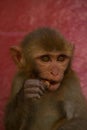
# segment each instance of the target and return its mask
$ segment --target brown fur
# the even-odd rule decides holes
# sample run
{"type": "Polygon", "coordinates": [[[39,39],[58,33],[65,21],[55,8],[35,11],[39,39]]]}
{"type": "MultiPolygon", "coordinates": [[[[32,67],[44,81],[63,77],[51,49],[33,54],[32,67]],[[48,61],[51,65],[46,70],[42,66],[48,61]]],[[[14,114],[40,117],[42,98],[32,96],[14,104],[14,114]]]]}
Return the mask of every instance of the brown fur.
{"type": "Polygon", "coordinates": [[[15,57],[14,60],[17,64],[19,68],[19,70],[16,75],[13,82],[11,96],[6,108],[5,120],[5,124],[6,130],[84,130],[82,129],[87,130],[87,105],[84,97],[81,92],[79,81],[75,73],[71,68],[71,62],[73,54],[73,46],[64,39],[59,33],[54,30],[47,28],[41,28],[27,35],[21,44],[19,48],[22,48],[20,49],[14,47],[10,49],[13,53],[13,57],[15,54],[14,55],[15,51],[18,55],[18,58],[15,57]],[[38,71],[38,65],[33,60],[35,56],[38,52],[42,53],[46,51],[49,52],[57,51],[55,52],[63,52],[63,53],[68,55],[70,59],[69,63],[64,74],[64,77],[62,81],[58,90],[51,92],[53,91],[47,91],[40,99],[36,100],[30,99],[26,99],[24,95],[24,85],[26,80],[30,78],[34,78],[38,79],[39,78],[38,71]],[[21,56],[21,61],[20,59],[21,56]]]}

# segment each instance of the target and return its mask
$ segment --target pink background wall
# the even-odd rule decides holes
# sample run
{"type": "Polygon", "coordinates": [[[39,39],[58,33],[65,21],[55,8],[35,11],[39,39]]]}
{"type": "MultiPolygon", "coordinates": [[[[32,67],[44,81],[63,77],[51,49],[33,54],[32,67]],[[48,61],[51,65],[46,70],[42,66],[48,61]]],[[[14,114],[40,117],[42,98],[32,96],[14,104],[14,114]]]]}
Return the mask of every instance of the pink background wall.
{"type": "Polygon", "coordinates": [[[62,34],[70,41],[74,43],[76,47],[75,52],[75,57],[73,61],[73,67],[76,71],[80,78],[82,89],[83,92],[87,99],[87,0],[1,0],[0,3],[0,130],[4,130],[3,123],[3,113],[6,102],[10,93],[11,82],[15,71],[15,66],[10,56],[9,51],[10,46],[17,44],[18,44],[27,33],[38,27],[47,26],[52,27],[56,29],[59,29],[62,34]]]}

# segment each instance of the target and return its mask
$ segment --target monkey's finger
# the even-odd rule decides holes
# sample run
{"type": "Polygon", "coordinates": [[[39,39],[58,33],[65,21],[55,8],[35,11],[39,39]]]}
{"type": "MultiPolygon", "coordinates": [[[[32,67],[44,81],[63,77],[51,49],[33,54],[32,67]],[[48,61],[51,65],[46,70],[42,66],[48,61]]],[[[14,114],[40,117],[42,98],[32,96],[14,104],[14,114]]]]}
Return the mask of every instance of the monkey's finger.
{"type": "Polygon", "coordinates": [[[30,87],[35,86],[41,86],[42,84],[41,80],[37,79],[29,79],[25,81],[24,87],[27,87],[32,86],[30,87]]]}
{"type": "Polygon", "coordinates": [[[41,82],[40,89],[44,92],[45,92],[47,88],[46,84],[42,83],[41,82]]]}
{"type": "Polygon", "coordinates": [[[31,87],[33,88],[28,88],[24,89],[25,94],[26,93],[31,93],[29,94],[33,93],[31,94],[36,93],[37,93],[41,95],[43,95],[44,92],[38,87],[31,87]]]}
{"type": "Polygon", "coordinates": [[[37,94],[28,94],[27,93],[26,98],[31,98],[31,99],[35,98],[40,99],[40,95],[36,93],[37,94]]]}
{"type": "Polygon", "coordinates": [[[47,85],[43,84],[45,83],[40,80],[36,79],[30,79],[26,81],[25,80],[24,89],[28,88],[32,88],[35,87],[36,89],[36,87],[40,88],[43,92],[45,92],[47,87],[45,86],[47,85]]]}

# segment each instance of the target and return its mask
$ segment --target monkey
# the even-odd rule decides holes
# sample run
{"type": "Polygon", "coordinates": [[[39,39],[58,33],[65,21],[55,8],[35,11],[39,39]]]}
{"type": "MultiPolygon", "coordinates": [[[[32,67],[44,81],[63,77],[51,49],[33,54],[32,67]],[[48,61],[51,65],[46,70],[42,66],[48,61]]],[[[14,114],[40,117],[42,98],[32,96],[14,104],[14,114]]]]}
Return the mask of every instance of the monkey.
{"type": "Polygon", "coordinates": [[[66,40],[62,34],[56,30],[48,27],[43,27],[35,30],[31,32],[27,35],[25,37],[19,46],[12,46],[10,49],[13,59],[16,64],[18,68],[18,69],[15,76],[13,80],[10,98],[6,106],[5,115],[5,126],[6,130],[74,130],[72,129],[79,130],[87,130],[87,103],[85,98],[82,93],[79,79],[76,73],[72,68],[72,62],[74,50],[74,45],[70,43],[66,40]]]}

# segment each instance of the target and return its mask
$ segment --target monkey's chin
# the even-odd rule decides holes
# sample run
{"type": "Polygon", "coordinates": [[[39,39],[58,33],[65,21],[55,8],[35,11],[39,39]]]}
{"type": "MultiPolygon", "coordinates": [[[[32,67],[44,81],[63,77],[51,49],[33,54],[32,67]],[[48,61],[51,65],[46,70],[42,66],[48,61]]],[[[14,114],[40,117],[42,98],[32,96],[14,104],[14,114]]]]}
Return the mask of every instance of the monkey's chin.
{"type": "Polygon", "coordinates": [[[50,84],[49,88],[48,89],[48,90],[53,91],[55,91],[59,88],[60,84],[61,83],[58,83],[54,84],[50,84]]]}

